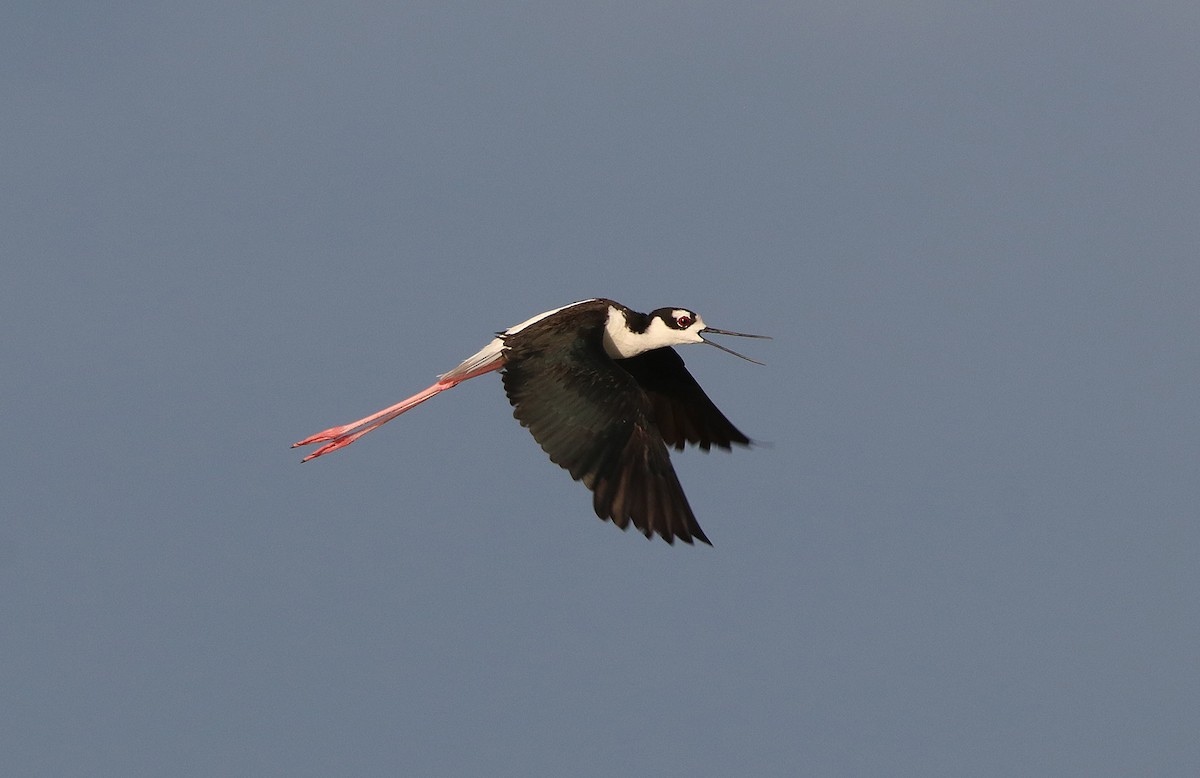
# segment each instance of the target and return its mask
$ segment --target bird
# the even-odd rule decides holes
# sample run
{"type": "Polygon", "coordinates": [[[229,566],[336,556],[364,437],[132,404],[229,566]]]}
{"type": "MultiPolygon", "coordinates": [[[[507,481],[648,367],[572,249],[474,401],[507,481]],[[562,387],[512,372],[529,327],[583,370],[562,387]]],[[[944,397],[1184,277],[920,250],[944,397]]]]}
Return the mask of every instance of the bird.
{"type": "Polygon", "coordinates": [[[709,328],[698,314],[686,308],[664,307],[642,314],[608,298],[589,298],[541,313],[498,333],[488,344],[420,392],[365,418],[321,431],[293,444],[292,448],[324,443],[302,459],[303,463],[342,448],[416,406],[465,381],[498,370],[515,419],[528,430],[549,458],[592,491],[595,514],[626,531],[631,522],[649,540],[656,534],[671,545],[676,538],[689,545],[696,541],[713,545],[699,525],[671,463],[668,446],[681,451],[690,443],[705,451],[751,445],[752,440],[735,427],[714,404],[686,368],[674,346],[703,342],[755,364],[764,364],[704,337],[709,334],[770,339],[766,336],[709,328]]]}

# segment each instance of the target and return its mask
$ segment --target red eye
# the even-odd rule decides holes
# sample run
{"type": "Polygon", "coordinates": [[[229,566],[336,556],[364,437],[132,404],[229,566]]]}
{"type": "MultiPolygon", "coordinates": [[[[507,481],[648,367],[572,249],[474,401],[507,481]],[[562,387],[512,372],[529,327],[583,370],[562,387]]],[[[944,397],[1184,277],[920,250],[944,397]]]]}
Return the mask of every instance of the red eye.
{"type": "Polygon", "coordinates": [[[693,320],[690,316],[683,315],[685,316],[680,316],[675,320],[680,329],[685,329],[692,324],[693,320]]]}

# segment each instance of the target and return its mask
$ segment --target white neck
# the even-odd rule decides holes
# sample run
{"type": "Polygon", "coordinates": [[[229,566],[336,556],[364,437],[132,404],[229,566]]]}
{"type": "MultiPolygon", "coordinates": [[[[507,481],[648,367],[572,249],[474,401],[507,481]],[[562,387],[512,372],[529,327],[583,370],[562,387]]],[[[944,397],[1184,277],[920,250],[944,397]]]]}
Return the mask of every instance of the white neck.
{"type": "Polygon", "coordinates": [[[655,317],[643,333],[632,332],[629,328],[623,312],[610,306],[604,332],[603,343],[605,351],[610,358],[617,359],[629,358],[651,350],[669,346],[700,342],[702,339],[693,331],[704,327],[703,323],[697,316],[697,324],[688,330],[678,330],[668,327],[664,321],[655,317]]]}

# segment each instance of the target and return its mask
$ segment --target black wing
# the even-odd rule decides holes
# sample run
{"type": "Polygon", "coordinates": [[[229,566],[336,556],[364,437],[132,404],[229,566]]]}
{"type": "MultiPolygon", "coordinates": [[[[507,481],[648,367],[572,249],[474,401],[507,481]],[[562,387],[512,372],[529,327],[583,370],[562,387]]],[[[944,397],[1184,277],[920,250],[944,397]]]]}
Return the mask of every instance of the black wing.
{"type": "Polygon", "coordinates": [[[629,373],[619,368],[604,352],[598,330],[583,332],[565,349],[561,330],[553,334],[527,331],[509,341],[502,379],[516,419],[529,430],[552,460],[593,491],[595,513],[625,530],[631,521],[648,539],[656,532],[670,544],[676,537],[689,544],[696,540],[711,544],[698,524],[672,466],[666,446],[653,421],[651,402],[629,373]]]}
{"type": "Polygon", "coordinates": [[[614,361],[637,381],[651,401],[655,422],[665,442],[679,450],[683,449],[686,443],[695,444],[707,452],[713,445],[730,451],[732,444],[750,446],[750,439],[736,428],[713,403],[686,368],[682,359],[673,348],[665,347],[645,352],[635,357],[614,361]]]}

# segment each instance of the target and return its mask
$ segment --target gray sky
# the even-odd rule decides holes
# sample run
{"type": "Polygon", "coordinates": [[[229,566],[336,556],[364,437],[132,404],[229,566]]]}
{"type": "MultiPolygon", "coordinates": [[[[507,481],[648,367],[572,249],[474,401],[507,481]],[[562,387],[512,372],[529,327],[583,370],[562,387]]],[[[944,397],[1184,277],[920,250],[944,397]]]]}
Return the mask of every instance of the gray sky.
{"type": "Polygon", "coordinates": [[[820,3],[7,3],[0,13],[0,312],[4,447],[0,463],[0,749],[11,775],[1080,775],[1200,774],[1200,305],[1199,7],[1194,3],[820,3]],[[714,548],[667,547],[597,521],[585,490],[552,464],[514,420],[495,375],[468,382],[337,454],[301,466],[290,442],[415,393],[511,323],[591,295],[612,297],[638,310],[686,305],[715,326],[774,335],[775,341],[741,343],[765,369],[701,347],[680,352],[713,398],[744,431],[772,445],[744,452],[676,455],[676,468],[714,548]]]}

